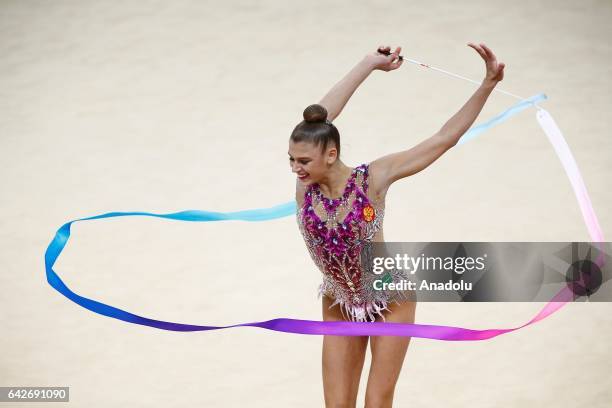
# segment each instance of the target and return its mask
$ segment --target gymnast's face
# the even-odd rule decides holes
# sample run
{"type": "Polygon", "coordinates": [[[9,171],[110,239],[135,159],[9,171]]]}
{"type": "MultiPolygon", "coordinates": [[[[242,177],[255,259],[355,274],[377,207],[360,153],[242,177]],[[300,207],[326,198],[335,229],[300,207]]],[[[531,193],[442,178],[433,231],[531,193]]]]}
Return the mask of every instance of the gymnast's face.
{"type": "Polygon", "coordinates": [[[336,155],[336,149],[332,145],[323,155],[320,150],[320,147],[308,142],[294,142],[289,140],[289,162],[292,170],[297,176],[299,181],[303,184],[317,183],[328,170],[327,162],[331,161],[332,164],[336,155]]]}

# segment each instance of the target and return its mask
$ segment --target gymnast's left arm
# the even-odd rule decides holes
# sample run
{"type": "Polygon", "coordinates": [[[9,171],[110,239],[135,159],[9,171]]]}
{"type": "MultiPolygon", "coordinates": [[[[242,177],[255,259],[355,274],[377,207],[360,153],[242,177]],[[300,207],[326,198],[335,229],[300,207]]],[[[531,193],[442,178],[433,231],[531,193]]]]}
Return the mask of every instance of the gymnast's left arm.
{"type": "Polygon", "coordinates": [[[397,47],[395,51],[388,56],[378,52],[378,50],[389,51],[391,47],[385,46],[380,46],[376,52],[367,55],[342,79],[336,84],[331,89],[319,102],[328,112],[328,120],[333,121],[340,113],[348,101],[356,90],[372,71],[376,70],[389,71],[394,70],[400,67],[402,62],[398,57],[402,47],[397,47]]]}
{"type": "Polygon", "coordinates": [[[446,122],[438,132],[410,149],[387,155],[372,161],[370,167],[373,174],[377,174],[381,186],[385,191],[393,182],[419,172],[426,168],[452,147],[457,144],[459,140],[467,131],[476,119],[497,83],[503,79],[504,63],[497,63],[495,56],[485,44],[476,45],[467,43],[479,53],[486,62],[487,72],[485,77],[480,86],[459,111],[446,122]]]}
{"type": "Polygon", "coordinates": [[[454,146],[459,140],[469,129],[481,111],[488,97],[498,83],[503,80],[505,63],[501,62],[498,63],[494,54],[486,45],[482,43],[478,46],[470,42],[467,44],[478,52],[485,62],[486,68],[486,75],[480,86],[472,96],[459,111],[444,124],[439,133],[447,137],[454,146]]]}

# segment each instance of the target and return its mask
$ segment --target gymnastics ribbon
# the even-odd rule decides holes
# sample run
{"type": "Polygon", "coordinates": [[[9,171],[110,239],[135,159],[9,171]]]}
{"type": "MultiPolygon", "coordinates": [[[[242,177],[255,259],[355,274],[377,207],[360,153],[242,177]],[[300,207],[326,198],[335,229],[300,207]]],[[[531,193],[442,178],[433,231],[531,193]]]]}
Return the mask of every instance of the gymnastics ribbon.
{"type": "MultiPolygon", "coordinates": [[[[177,323],[146,318],[80,295],[69,289],[53,269],[54,264],[68,242],[72,222],[126,216],[142,215],[184,221],[196,221],[200,222],[234,220],[251,221],[264,221],[294,215],[297,209],[295,200],[274,207],[232,212],[217,212],[197,210],[190,210],[166,214],[158,214],[146,212],[112,212],[67,222],[59,228],[45,253],[45,264],[47,281],[55,289],[63,295],[77,304],[95,313],[131,323],[172,331],[204,331],[238,327],[257,327],[280,332],[314,335],[370,336],[395,336],[414,337],[450,341],[465,341],[486,340],[530,325],[546,318],[574,299],[575,295],[568,286],[564,286],[530,321],[518,327],[506,329],[487,329],[479,330],[451,326],[399,323],[332,321],[320,321],[280,318],[264,321],[222,326],[208,326],[177,323]]],[[[484,123],[477,125],[464,134],[458,144],[462,144],[488,129],[532,105],[538,108],[537,119],[552,145],[564,168],[577,198],[588,230],[594,242],[604,242],[603,235],[578,168],[569,148],[560,130],[549,113],[537,105],[537,102],[548,98],[543,93],[527,99],[518,97],[522,101],[484,123]]],[[[600,267],[604,265],[603,256],[601,250],[595,263],[600,267]]],[[[414,62],[429,68],[434,68],[423,64],[414,62]]]]}

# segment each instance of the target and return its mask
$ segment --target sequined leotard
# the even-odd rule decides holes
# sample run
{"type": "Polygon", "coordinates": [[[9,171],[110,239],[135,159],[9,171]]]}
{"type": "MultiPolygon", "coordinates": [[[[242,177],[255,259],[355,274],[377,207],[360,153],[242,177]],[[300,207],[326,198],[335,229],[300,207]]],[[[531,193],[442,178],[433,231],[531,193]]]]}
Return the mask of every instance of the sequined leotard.
{"type": "MultiPolygon", "coordinates": [[[[388,292],[375,290],[372,284],[373,274],[365,272],[362,257],[363,246],[372,242],[375,235],[382,227],[384,215],[384,208],[372,204],[367,196],[369,164],[364,163],[354,168],[341,197],[334,199],[326,197],[321,193],[318,183],[310,184],[304,194],[304,202],[297,212],[297,221],[310,255],[323,274],[323,282],[319,287],[319,297],[323,294],[334,300],[332,306],[339,304],[345,310],[352,321],[374,321],[376,313],[384,318],[382,311],[386,309],[391,298],[388,292]]],[[[392,271],[392,281],[404,278],[403,271],[392,271]]]]}

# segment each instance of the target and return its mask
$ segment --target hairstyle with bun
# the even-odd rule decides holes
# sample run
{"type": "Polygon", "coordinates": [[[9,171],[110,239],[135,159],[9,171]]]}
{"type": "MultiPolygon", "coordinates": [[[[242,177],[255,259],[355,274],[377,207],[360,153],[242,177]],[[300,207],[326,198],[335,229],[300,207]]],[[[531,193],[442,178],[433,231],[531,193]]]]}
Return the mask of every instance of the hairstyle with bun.
{"type": "Polygon", "coordinates": [[[322,105],[316,104],[312,104],[307,107],[303,113],[304,120],[295,127],[289,139],[294,142],[308,142],[321,147],[321,153],[324,153],[331,141],[335,145],[339,159],[340,155],[340,136],[336,127],[327,118],[328,112],[322,105]]]}

